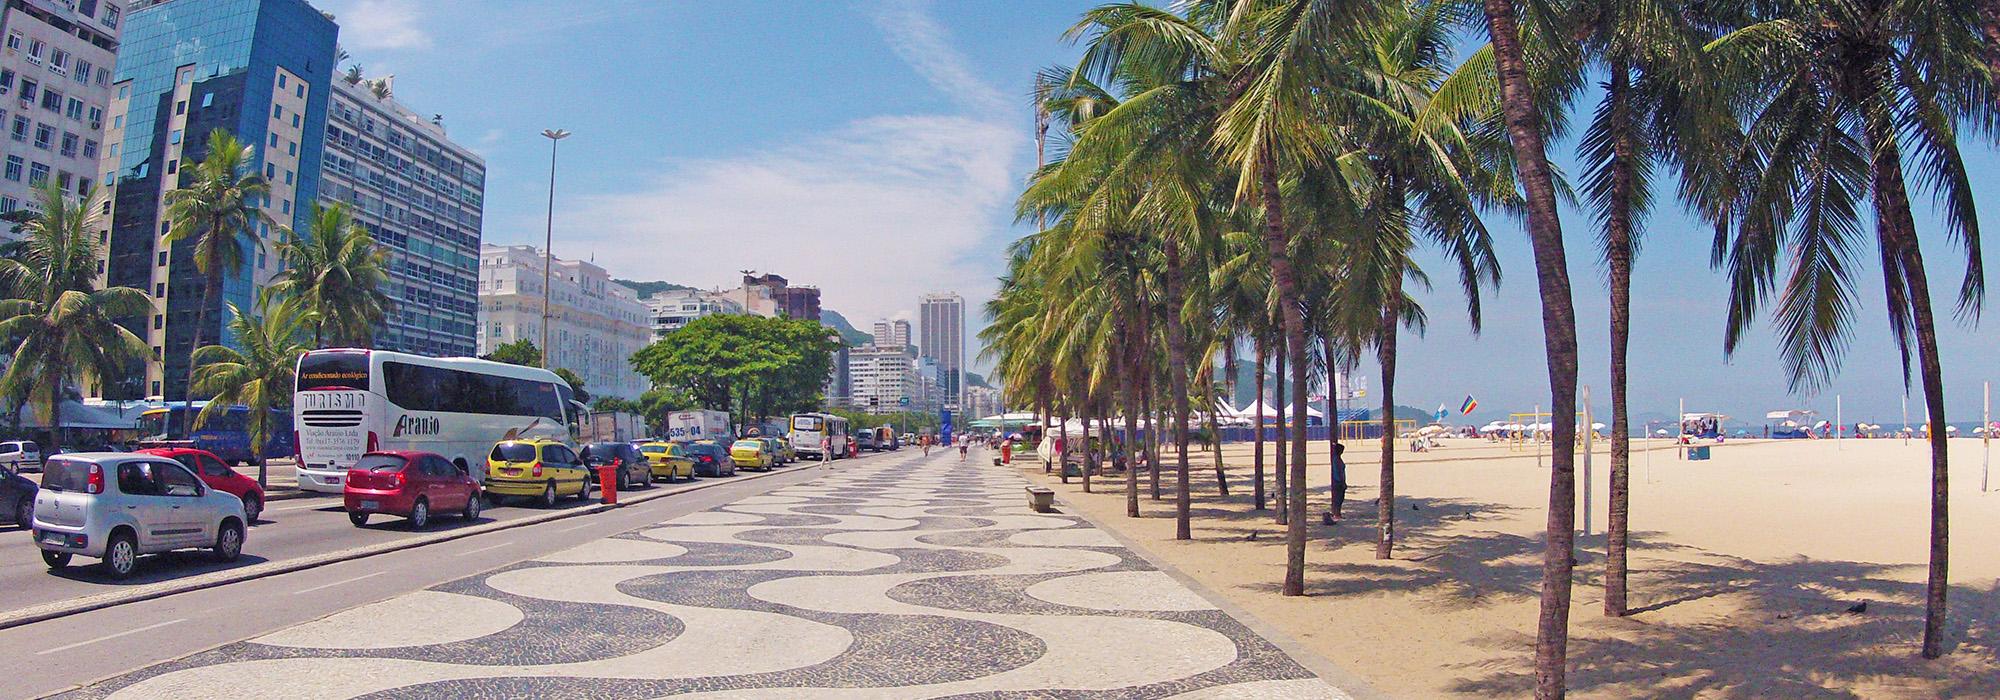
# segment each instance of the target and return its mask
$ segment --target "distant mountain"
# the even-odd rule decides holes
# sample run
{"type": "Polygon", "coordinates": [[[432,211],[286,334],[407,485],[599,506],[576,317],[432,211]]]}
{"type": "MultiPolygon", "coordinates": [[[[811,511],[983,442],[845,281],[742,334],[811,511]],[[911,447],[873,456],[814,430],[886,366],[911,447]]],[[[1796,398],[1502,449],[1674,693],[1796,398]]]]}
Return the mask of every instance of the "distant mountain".
{"type": "Polygon", "coordinates": [[[822,308],[820,316],[821,323],[835,329],[849,346],[858,346],[867,344],[873,340],[873,335],[858,330],[840,313],[831,309],[822,308]]]}
{"type": "Polygon", "coordinates": [[[646,299],[659,292],[678,290],[692,290],[694,287],[663,281],[638,281],[619,279],[612,279],[613,282],[630,288],[637,292],[641,299],[646,299]]]}
{"type": "Polygon", "coordinates": [[[980,374],[969,371],[965,373],[965,381],[967,386],[990,388],[997,388],[988,383],[988,380],[980,374]]]}

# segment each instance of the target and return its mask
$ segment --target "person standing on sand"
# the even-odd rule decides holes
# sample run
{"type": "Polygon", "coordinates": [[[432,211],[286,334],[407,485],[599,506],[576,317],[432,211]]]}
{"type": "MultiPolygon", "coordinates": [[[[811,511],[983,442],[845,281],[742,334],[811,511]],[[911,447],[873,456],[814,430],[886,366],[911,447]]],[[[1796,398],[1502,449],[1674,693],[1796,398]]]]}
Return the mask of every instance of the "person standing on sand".
{"type": "Polygon", "coordinates": [[[1337,523],[1341,521],[1348,483],[1346,466],[1343,458],[1345,443],[1336,443],[1332,471],[1333,482],[1331,491],[1332,503],[1331,515],[1333,522],[1337,523]]]}

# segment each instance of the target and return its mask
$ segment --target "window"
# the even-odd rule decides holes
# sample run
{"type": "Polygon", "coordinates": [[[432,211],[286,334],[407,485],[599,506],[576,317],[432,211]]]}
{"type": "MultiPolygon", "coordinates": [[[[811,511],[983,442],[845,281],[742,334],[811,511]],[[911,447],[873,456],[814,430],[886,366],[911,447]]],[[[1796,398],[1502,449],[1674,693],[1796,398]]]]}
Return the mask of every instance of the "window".
{"type": "Polygon", "coordinates": [[[277,105],[273,104],[273,119],[282,118],[283,114],[283,109],[282,105],[277,105]]]}
{"type": "Polygon", "coordinates": [[[294,172],[290,170],[286,170],[284,176],[284,182],[286,185],[290,185],[294,184],[294,172]]]}
{"type": "Polygon", "coordinates": [[[35,146],[45,150],[50,148],[54,137],[54,132],[53,128],[45,124],[36,124],[35,139],[35,146]]]}
{"type": "Polygon", "coordinates": [[[94,159],[98,157],[99,149],[99,143],[93,140],[86,139],[83,143],[82,150],[83,157],[87,159],[94,159]]]}
{"type": "Polygon", "coordinates": [[[296,156],[298,152],[298,142],[288,142],[288,154],[292,156],[296,156]]]}
{"type": "Polygon", "coordinates": [[[51,89],[44,89],[42,92],[42,98],[41,103],[44,109],[54,112],[60,113],[63,108],[64,96],[58,91],[51,89]]]}
{"type": "Polygon", "coordinates": [[[47,181],[51,170],[49,166],[38,162],[31,162],[30,165],[28,183],[33,186],[43,186],[47,181]]]}
{"type": "Polygon", "coordinates": [[[124,115],[116,115],[113,120],[113,124],[114,128],[122,128],[124,123],[124,115]]]}
{"type": "Polygon", "coordinates": [[[54,48],[51,53],[49,66],[52,70],[60,74],[68,69],[69,55],[67,51],[59,48],[54,48]]]}
{"type": "Polygon", "coordinates": [[[21,156],[15,155],[10,155],[6,157],[6,162],[4,175],[7,180],[18,182],[22,179],[25,166],[25,161],[21,156]]]}
{"type": "Polygon", "coordinates": [[[300,84],[295,87],[295,96],[301,98],[305,97],[305,84],[300,84]]]}
{"type": "Polygon", "coordinates": [[[212,106],[214,98],[214,93],[211,92],[204,95],[201,106],[205,108],[212,106]]]}
{"type": "Polygon", "coordinates": [[[39,84],[32,80],[24,79],[21,80],[20,99],[27,103],[31,103],[39,96],[39,84]]]}
{"type": "Polygon", "coordinates": [[[292,209],[291,205],[291,201],[287,199],[281,202],[282,205],[281,210],[283,214],[290,214],[292,209]]]}
{"type": "Polygon", "coordinates": [[[157,260],[156,265],[163,267],[168,263],[168,253],[165,251],[161,251],[157,253],[157,260]]]}
{"type": "Polygon", "coordinates": [[[275,178],[276,174],[275,164],[266,163],[265,176],[267,180],[275,178]]]}
{"type": "Polygon", "coordinates": [[[103,109],[96,106],[91,106],[88,110],[90,125],[92,129],[98,129],[102,128],[103,118],[103,109]]]}
{"type": "Polygon", "coordinates": [[[178,144],[182,143],[182,139],[183,131],[177,129],[170,132],[170,144],[178,144]]]}
{"type": "Polygon", "coordinates": [[[274,133],[270,135],[269,142],[270,147],[275,148],[279,145],[279,140],[278,135],[274,133]]]}
{"type": "Polygon", "coordinates": [[[300,115],[295,112],[292,116],[291,123],[294,128],[298,128],[301,127],[301,122],[300,115]]]}
{"type": "Polygon", "coordinates": [[[6,48],[12,51],[18,51],[21,47],[23,35],[18,29],[8,34],[6,41],[6,48]]]}
{"type": "Polygon", "coordinates": [[[4,94],[13,89],[16,74],[12,69],[0,69],[0,94],[4,94]]]}
{"type": "Polygon", "coordinates": [[[32,63],[40,65],[41,61],[46,45],[42,39],[29,39],[29,55],[28,60],[32,63]]]}
{"type": "Polygon", "coordinates": [[[62,137],[60,151],[61,155],[68,157],[76,157],[80,141],[80,137],[73,133],[65,132],[62,137]]]}
{"type": "Polygon", "coordinates": [[[532,415],[562,420],[563,412],[554,384],[529,380],[500,377],[464,371],[384,361],[383,374],[390,400],[405,410],[418,411],[439,411],[496,415],[532,415]]]}
{"type": "Polygon", "coordinates": [[[72,97],[67,99],[66,104],[65,115],[72,119],[77,119],[81,120],[84,116],[84,103],[80,100],[72,97]]]}
{"type": "Polygon", "coordinates": [[[187,100],[181,100],[176,102],[175,111],[175,115],[184,115],[186,112],[187,104],[187,100]]]}
{"type": "Polygon", "coordinates": [[[164,326],[164,315],[158,314],[153,316],[153,330],[162,330],[164,326]]]}
{"type": "Polygon", "coordinates": [[[89,84],[91,76],[94,71],[94,65],[84,59],[78,59],[75,64],[75,69],[72,76],[75,81],[80,84],[89,84]]]}
{"type": "Polygon", "coordinates": [[[13,121],[11,133],[13,140],[25,142],[29,131],[30,123],[29,119],[23,116],[16,116],[13,121]]]}
{"type": "Polygon", "coordinates": [[[160,495],[157,485],[150,472],[151,463],[146,462],[127,462],[117,466],[117,479],[120,492],[127,495],[153,496],[160,495]]]}
{"type": "Polygon", "coordinates": [[[18,200],[12,197],[0,196],[0,213],[5,213],[12,212],[18,209],[18,200]]]}
{"type": "Polygon", "coordinates": [[[177,173],[177,159],[171,159],[167,161],[165,173],[169,174],[173,174],[177,173]]]}
{"type": "Polygon", "coordinates": [[[92,190],[93,181],[90,178],[78,177],[76,191],[79,196],[88,195],[92,190]]]}
{"type": "Polygon", "coordinates": [[[159,481],[159,486],[163,495],[179,497],[195,497],[201,494],[199,480],[183,466],[176,463],[156,462],[151,464],[155,475],[159,481]]]}
{"type": "Polygon", "coordinates": [[[107,3],[104,7],[104,11],[100,20],[106,27],[115,28],[118,26],[121,14],[121,10],[116,6],[107,3]]]}
{"type": "MultiPolygon", "coordinates": [[[[156,283],[155,288],[155,296],[159,298],[164,298],[166,295],[166,285],[163,283],[156,283]]],[[[156,357],[158,355],[156,347],[156,357]]]]}

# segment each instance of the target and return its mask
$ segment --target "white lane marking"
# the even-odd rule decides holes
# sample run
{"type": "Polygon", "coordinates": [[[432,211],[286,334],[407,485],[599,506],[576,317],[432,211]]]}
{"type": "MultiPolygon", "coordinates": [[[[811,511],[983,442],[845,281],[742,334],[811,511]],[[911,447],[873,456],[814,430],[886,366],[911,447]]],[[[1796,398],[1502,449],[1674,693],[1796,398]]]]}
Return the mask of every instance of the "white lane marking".
{"type": "Polygon", "coordinates": [[[317,499],[287,499],[291,500],[304,500],[308,502],[280,507],[272,506],[265,509],[266,513],[328,508],[333,507],[339,507],[344,508],[344,503],[337,501],[328,501],[317,499]]]}
{"type": "Polygon", "coordinates": [[[184,618],[154,624],[147,626],[115,633],[84,641],[40,651],[36,655],[47,655],[61,652],[96,643],[140,633],[183,622],[184,618]]]}
{"type": "Polygon", "coordinates": [[[511,545],[513,543],[509,541],[477,549],[459,553],[455,556],[464,556],[492,550],[511,545]]]}
{"type": "Polygon", "coordinates": [[[599,524],[595,522],[587,522],[585,523],[558,530],[558,532],[569,532],[586,528],[599,524]]]}
{"type": "Polygon", "coordinates": [[[298,590],[292,592],[293,595],[308,593],[336,586],[355,582],[387,573],[386,571],[380,571],[355,577],[298,590]]]}

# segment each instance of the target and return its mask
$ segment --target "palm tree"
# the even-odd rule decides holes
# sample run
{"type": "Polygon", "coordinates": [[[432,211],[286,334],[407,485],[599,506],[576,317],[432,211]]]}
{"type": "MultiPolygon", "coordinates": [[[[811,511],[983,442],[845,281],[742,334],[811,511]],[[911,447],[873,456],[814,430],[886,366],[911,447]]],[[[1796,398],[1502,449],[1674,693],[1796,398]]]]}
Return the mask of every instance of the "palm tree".
{"type": "Polygon", "coordinates": [[[0,302],[0,342],[10,349],[13,359],[0,379],[0,395],[29,398],[43,403],[50,431],[50,453],[60,448],[61,405],[71,384],[114,382],[149,351],[145,342],[118,322],[146,316],[152,305],[143,292],[126,287],[96,288],[97,264],[101,251],[94,231],[99,225],[103,194],[94,194],[74,201],[51,181],[37,191],[41,214],[27,223],[20,257],[0,259],[0,283],[8,297],[0,302]]]}
{"type": "Polygon", "coordinates": [[[321,347],[325,339],[342,346],[372,347],[372,329],[382,320],[392,300],[381,289],[388,281],[388,251],[377,244],[365,227],[353,219],[343,203],[327,207],[314,203],[309,230],[302,236],[287,227],[280,227],[280,239],[275,247],[283,266],[269,287],[278,294],[299,301],[321,321],[312,330],[313,347],[321,347]]]}
{"type": "MultiPolygon", "coordinates": [[[[1784,0],[1766,4],[1759,20],[1711,43],[1725,85],[1744,86],[1745,137],[1729,156],[1725,188],[1733,230],[1718,231],[1717,262],[1728,269],[1732,287],[1725,346],[1732,353],[1766,301],[1775,301],[1774,322],[1793,390],[1822,388],[1839,366],[1847,343],[1854,307],[1851,252],[1866,230],[1863,205],[1873,210],[1873,237],[1883,271],[1891,335],[1901,352],[1907,387],[1913,343],[1929,426],[1947,425],[1930,285],[1911,207],[1906,161],[1916,166],[1917,186],[1931,194],[1965,257],[1965,276],[1956,296],[1959,317],[1975,322],[1983,304],[1984,282],[1974,195],[1957,143],[1959,125],[1990,127],[2000,116],[1984,61],[1991,57],[1971,3],[1932,3],[1909,0],[1784,0]],[[1777,277],[1781,263],[1791,268],[1780,289],[1777,277]]],[[[1922,656],[1933,659],[1943,653],[1948,561],[1948,466],[1945,431],[1933,428],[1929,436],[1932,472],[1931,537],[1922,656]]]]}
{"type": "Polygon", "coordinates": [[[246,432],[250,441],[250,453],[257,457],[259,487],[268,484],[268,463],[260,457],[274,427],[270,420],[273,410],[289,407],[297,359],[311,348],[304,340],[304,326],[317,321],[314,313],[295,304],[280,302],[268,292],[260,298],[258,316],[246,315],[232,303],[227,306],[232,316],[228,326],[241,350],[221,345],[202,346],[192,357],[196,370],[191,388],[213,396],[194,419],[197,427],[239,405],[247,408],[246,432]]]}
{"type": "Polygon", "coordinates": [[[191,167],[182,167],[181,186],[165,194],[168,229],[164,239],[168,245],[190,242],[197,270],[206,278],[189,347],[188,387],[183,400],[191,407],[194,378],[193,354],[202,347],[209,305],[219,296],[224,278],[238,274],[253,249],[261,249],[262,243],[257,234],[258,225],[269,221],[261,208],[269,192],[269,185],[255,166],[255,146],[241,143],[226,130],[217,127],[206,140],[206,158],[191,167]]]}
{"type": "Polygon", "coordinates": [[[1568,417],[1575,415],[1578,357],[1575,314],[1558,209],[1553,171],[1547,157],[1542,109],[1529,74],[1514,0],[1481,0],[1486,27],[1491,43],[1506,133],[1514,152],[1514,163],[1526,200],[1527,216],[1541,299],[1546,360],[1551,391],[1552,439],[1550,502],[1546,531],[1536,645],[1536,696],[1545,700],[1565,695],[1565,667],[1570,591],[1572,584],[1575,508],[1575,425],[1568,417]]]}

